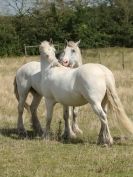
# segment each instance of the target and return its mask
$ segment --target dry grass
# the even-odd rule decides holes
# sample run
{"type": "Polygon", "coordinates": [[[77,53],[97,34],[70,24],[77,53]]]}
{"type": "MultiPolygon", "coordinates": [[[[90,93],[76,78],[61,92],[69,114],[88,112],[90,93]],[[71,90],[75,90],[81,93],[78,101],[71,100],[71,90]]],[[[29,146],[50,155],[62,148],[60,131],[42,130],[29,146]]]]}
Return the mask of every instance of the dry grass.
{"type": "MultiPolygon", "coordinates": [[[[23,64],[32,60],[38,60],[38,57],[26,57],[21,58],[7,58],[0,60],[0,81],[1,85],[0,94],[1,101],[0,102],[0,174],[1,177],[51,177],[69,177],[67,176],[76,177],[87,177],[91,176],[100,177],[132,177],[133,171],[133,141],[129,139],[121,141],[116,141],[113,147],[109,148],[103,148],[95,144],[99,130],[99,121],[91,109],[88,105],[81,107],[79,114],[79,124],[84,133],[83,136],[79,137],[77,141],[73,142],[60,142],[56,140],[56,136],[58,132],[59,121],[62,120],[62,107],[58,104],[56,105],[53,118],[52,127],[55,136],[54,140],[47,142],[38,138],[33,136],[29,139],[23,140],[19,139],[15,130],[17,119],[17,102],[13,93],[13,82],[16,70],[23,64]]],[[[132,94],[133,86],[133,75],[132,71],[133,67],[133,51],[130,49],[124,49],[125,61],[125,70],[122,69],[120,53],[121,49],[100,49],[100,58],[101,62],[112,70],[116,79],[117,90],[128,116],[133,120],[133,92],[132,94]]],[[[94,62],[98,61],[99,57],[95,50],[84,51],[84,63],[89,62],[94,62]]],[[[44,118],[45,116],[45,108],[42,100],[38,113],[43,128],[45,124],[44,118]]],[[[112,117],[111,113],[109,116],[111,132],[113,136],[118,136],[121,134],[111,122],[112,117]]],[[[30,126],[30,120],[29,115],[26,111],[24,115],[25,119],[25,127],[32,134],[32,130],[30,126]]]]}

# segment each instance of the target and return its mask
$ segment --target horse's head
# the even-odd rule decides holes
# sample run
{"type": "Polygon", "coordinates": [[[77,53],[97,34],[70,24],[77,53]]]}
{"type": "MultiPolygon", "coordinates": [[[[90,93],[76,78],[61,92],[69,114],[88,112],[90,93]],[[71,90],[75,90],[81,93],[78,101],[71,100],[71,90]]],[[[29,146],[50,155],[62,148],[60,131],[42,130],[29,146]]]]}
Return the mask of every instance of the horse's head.
{"type": "Polygon", "coordinates": [[[56,51],[54,47],[53,43],[47,41],[43,41],[39,47],[41,57],[41,61],[42,61],[46,62],[47,60],[48,65],[52,66],[50,67],[58,66],[62,66],[58,61],[55,55],[55,51],[56,51]]]}
{"type": "Polygon", "coordinates": [[[80,42],[81,41],[76,42],[70,41],[66,41],[67,43],[66,48],[64,48],[64,52],[60,55],[60,61],[64,66],[69,67],[74,67],[74,65],[78,62],[77,60],[81,57],[80,50],[78,46],[80,42]]]}
{"type": "Polygon", "coordinates": [[[45,59],[48,59],[49,62],[51,62],[56,59],[55,53],[55,49],[53,43],[52,42],[44,41],[43,41],[39,47],[40,53],[43,57],[44,56],[45,59]]]}

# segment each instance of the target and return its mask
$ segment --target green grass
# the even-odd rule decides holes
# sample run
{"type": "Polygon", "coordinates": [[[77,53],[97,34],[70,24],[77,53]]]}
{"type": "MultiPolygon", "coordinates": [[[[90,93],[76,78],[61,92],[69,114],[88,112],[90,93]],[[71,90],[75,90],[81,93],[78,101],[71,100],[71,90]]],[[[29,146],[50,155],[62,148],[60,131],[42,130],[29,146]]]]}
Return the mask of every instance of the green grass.
{"type": "Polygon", "coordinates": [[[8,177],[6,176],[15,177],[43,177],[47,176],[54,177],[58,176],[62,177],[66,177],[73,176],[71,177],[84,176],[84,177],[91,176],[109,176],[113,177],[115,176],[128,177],[132,176],[133,172],[133,165],[132,161],[133,153],[132,149],[133,149],[131,144],[115,145],[110,148],[103,148],[90,143],[66,144],[59,142],[54,141],[48,142],[40,140],[15,140],[8,137],[1,137],[0,140],[2,144],[0,148],[0,153],[1,157],[0,164],[0,173],[2,177],[8,177]]]}
{"type": "MultiPolygon", "coordinates": [[[[80,127],[83,131],[83,136],[79,136],[77,139],[70,142],[66,142],[62,140],[58,141],[59,121],[62,120],[61,129],[62,133],[64,123],[62,117],[62,109],[61,105],[57,104],[54,111],[52,124],[53,140],[47,141],[35,136],[31,127],[29,115],[25,110],[24,116],[25,118],[25,126],[28,131],[29,139],[19,139],[16,129],[17,119],[17,102],[13,93],[13,80],[16,70],[23,64],[32,60],[38,60],[37,57],[20,58],[4,59],[0,60],[0,81],[1,85],[0,94],[1,101],[0,102],[0,177],[133,177],[133,141],[130,137],[121,141],[119,138],[121,134],[117,127],[112,122],[113,115],[109,113],[109,124],[112,136],[116,138],[113,147],[107,147],[97,146],[96,143],[100,126],[99,120],[88,105],[81,107],[79,113],[79,119],[78,119],[80,127]]],[[[125,70],[122,69],[120,53],[122,49],[111,48],[109,49],[100,49],[100,56],[101,62],[110,68],[114,73],[116,80],[117,90],[128,116],[133,120],[133,72],[132,74],[133,64],[132,60],[133,52],[131,49],[123,49],[125,54],[125,70]]],[[[88,50],[84,52],[84,63],[89,62],[98,62],[98,55],[95,50],[88,50]]],[[[42,126],[45,127],[45,108],[43,100],[42,101],[38,111],[40,121],[42,126]]]]}

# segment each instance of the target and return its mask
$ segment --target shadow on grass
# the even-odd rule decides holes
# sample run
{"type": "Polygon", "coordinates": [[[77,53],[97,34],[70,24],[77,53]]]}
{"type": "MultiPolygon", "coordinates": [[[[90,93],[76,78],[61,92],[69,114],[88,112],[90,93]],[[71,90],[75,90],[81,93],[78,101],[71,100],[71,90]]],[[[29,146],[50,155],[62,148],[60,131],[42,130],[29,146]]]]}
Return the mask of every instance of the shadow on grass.
{"type": "Polygon", "coordinates": [[[18,130],[15,128],[3,128],[1,129],[0,130],[0,134],[6,137],[10,137],[10,138],[18,140],[21,139],[33,139],[37,137],[37,136],[36,132],[32,131],[33,130],[28,130],[27,132],[27,136],[26,137],[22,135],[21,136],[18,134],[18,130]]]}
{"type": "Polygon", "coordinates": [[[128,146],[133,145],[133,139],[131,137],[123,136],[125,137],[121,136],[123,137],[119,136],[115,136],[113,137],[114,143],[115,145],[122,146],[128,146]]]}
{"type": "MultiPolygon", "coordinates": [[[[26,138],[25,136],[19,136],[18,131],[16,128],[1,128],[0,130],[0,134],[6,137],[7,137],[17,140],[27,139],[30,140],[34,139],[38,139],[42,140],[43,138],[38,136],[36,132],[32,130],[27,130],[27,134],[26,138]]],[[[78,137],[74,139],[63,139],[61,135],[58,134],[54,133],[56,134],[51,134],[53,135],[49,138],[52,140],[57,141],[64,144],[84,144],[82,145],[87,144],[93,145],[95,144],[96,146],[96,141],[93,140],[95,139],[90,139],[90,137],[87,138],[87,139],[83,137],[78,137]]],[[[127,137],[113,137],[114,141],[114,145],[123,146],[128,146],[133,144],[133,140],[127,137]]]]}
{"type": "MultiPolygon", "coordinates": [[[[18,130],[15,128],[1,128],[0,130],[0,134],[3,136],[11,138],[17,140],[27,139],[31,140],[34,139],[38,139],[42,140],[43,138],[38,136],[38,135],[35,131],[31,130],[27,130],[27,135],[26,137],[22,135],[19,135],[18,130]]],[[[85,142],[84,140],[80,138],[72,139],[64,139],[58,134],[51,133],[50,139],[51,141],[54,140],[64,144],[84,144],[85,142]]]]}
{"type": "Polygon", "coordinates": [[[62,139],[64,138],[58,139],[58,142],[65,144],[85,144],[85,141],[82,139],[78,137],[75,139],[62,139]]]}
{"type": "MultiPolygon", "coordinates": [[[[97,141],[92,138],[92,140],[89,136],[89,138],[85,139],[87,138],[79,138],[67,140],[62,139],[62,140],[61,142],[65,144],[84,144],[82,145],[87,144],[94,145],[103,147],[107,147],[102,145],[97,145],[97,141]]],[[[133,144],[133,139],[132,139],[128,137],[114,136],[113,138],[114,142],[113,146],[109,146],[112,147],[115,145],[116,146],[132,146],[133,144]]]]}

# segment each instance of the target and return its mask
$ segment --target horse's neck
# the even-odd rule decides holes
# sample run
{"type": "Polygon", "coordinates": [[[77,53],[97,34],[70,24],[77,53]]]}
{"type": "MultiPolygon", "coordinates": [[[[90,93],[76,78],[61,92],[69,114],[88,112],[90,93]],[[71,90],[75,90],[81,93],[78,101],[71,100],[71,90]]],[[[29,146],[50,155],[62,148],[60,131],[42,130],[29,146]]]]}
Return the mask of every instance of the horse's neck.
{"type": "Polygon", "coordinates": [[[44,75],[46,73],[44,72],[48,70],[46,69],[48,69],[50,64],[49,63],[47,59],[46,60],[42,54],[41,57],[40,61],[41,65],[41,74],[44,75]]]}
{"type": "Polygon", "coordinates": [[[82,56],[80,50],[79,48],[77,52],[78,52],[78,59],[77,57],[78,62],[77,60],[79,66],[82,65],[82,56]]]}
{"type": "Polygon", "coordinates": [[[57,59],[56,59],[51,62],[47,59],[43,57],[46,57],[42,55],[41,56],[41,62],[40,60],[41,66],[41,74],[43,77],[48,74],[45,74],[49,72],[47,71],[49,71],[51,67],[58,67],[62,66],[58,61],[57,59]]]}

